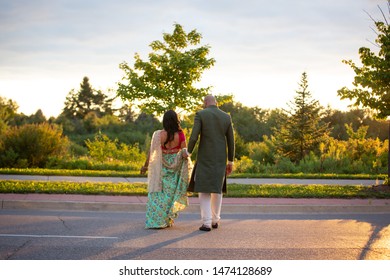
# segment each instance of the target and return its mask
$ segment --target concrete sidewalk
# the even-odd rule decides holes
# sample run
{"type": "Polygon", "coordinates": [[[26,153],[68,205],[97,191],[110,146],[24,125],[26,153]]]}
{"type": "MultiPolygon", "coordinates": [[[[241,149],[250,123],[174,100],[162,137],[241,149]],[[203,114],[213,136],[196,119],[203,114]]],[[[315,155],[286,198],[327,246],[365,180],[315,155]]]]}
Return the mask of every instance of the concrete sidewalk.
{"type": "MultiPolygon", "coordinates": [[[[390,213],[390,199],[299,199],[277,198],[223,198],[223,213],[390,213]]],[[[145,212],[147,197],[143,196],[118,196],[96,195],[78,195],[56,194],[14,194],[6,193],[0,195],[0,209],[29,209],[87,211],[111,211],[134,212],[145,212]]],[[[189,197],[189,205],[184,212],[199,213],[199,205],[197,197],[189,197]]]]}

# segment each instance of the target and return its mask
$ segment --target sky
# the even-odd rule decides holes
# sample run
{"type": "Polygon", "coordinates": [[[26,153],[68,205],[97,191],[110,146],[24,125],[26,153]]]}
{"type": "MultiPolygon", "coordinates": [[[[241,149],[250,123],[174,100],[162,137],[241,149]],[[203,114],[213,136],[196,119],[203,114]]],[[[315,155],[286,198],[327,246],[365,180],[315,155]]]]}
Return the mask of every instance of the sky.
{"type": "Polygon", "coordinates": [[[19,107],[19,112],[29,115],[41,109],[46,117],[58,116],[63,109],[66,96],[72,89],[79,90],[83,77],[87,76],[93,88],[109,95],[115,94],[117,84],[124,76],[118,65],[125,61],[130,65],[134,65],[134,54],[138,53],[144,61],[151,51],[150,42],[162,39],[163,33],[172,33],[175,23],[181,24],[186,32],[196,29],[202,36],[201,45],[210,45],[210,56],[216,60],[215,66],[204,72],[200,86],[212,86],[212,94],[233,94],[234,100],[246,106],[257,106],[264,109],[285,108],[287,103],[293,100],[303,72],[307,72],[309,89],[314,99],[318,100],[322,106],[340,110],[348,110],[349,100],[340,101],[336,91],[344,86],[351,87],[354,73],[350,66],[342,63],[343,59],[350,59],[359,64],[358,48],[365,46],[376,52],[374,26],[371,16],[375,19],[382,19],[378,5],[385,9],[387,0],[181,0],[37,0],[0,0],[0,96],[15,101],[19,107]]]}

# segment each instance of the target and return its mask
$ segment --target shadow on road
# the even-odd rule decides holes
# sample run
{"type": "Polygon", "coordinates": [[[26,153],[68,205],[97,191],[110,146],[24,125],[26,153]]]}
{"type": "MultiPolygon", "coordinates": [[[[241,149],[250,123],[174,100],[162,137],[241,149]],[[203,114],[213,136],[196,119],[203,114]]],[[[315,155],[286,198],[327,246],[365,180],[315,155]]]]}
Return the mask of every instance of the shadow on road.
{"type": "MultiPolygon", "coordinates": [[[[361,253],[359,257],[359,260],[363,260],[367,259],[369,253],[375,253],[375,248],[374,246],[376,242],[381,240],[382,235],[381,233],[389,226],[388,222],[387,224],[382,223],[378,224],[372,224],[371,222],[371,228],[372,226],[373,230],[366,244],[363,248],[361,253]]],[[[390,239],[386,242],[390,243],[390,239]]]]}
{"type": "MultiPolygon", "coordinates": [[[[196,236],[199,236],[199,231],[194,231],[190,233],[189,234],[159,242],[146,247],[137,249],[133,251],[132,252],[119,257],[121,259],[143,259],[143,256],[152,253],[170,245],[188,239],[190,239],[196,236]]],[[[158,230],[147,230],[150,231],[160,231],[158,230]]],[[[175,259],[174,255],[171,259],[175,259]]]]}

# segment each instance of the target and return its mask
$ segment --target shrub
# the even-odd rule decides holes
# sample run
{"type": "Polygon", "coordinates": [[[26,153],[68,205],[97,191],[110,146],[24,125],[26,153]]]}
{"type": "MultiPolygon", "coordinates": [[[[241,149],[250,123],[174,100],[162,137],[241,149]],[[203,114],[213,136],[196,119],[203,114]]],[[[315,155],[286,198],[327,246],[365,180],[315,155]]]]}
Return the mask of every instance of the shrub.
{"type": "Polygon", "coordinates": [[[94,142],[88,139],[85,142],[88,149],[89,149],[89,153],[92,158],[100,162],[103,162],[111,158],[112,159],[117,149],[116,144],[117,141],[112,141],[107,137],[109,136],[100,133],[95,136],[94,142]]]}
{"type": "Polygon", "coordinates": [[[294,163],[292,163],[290,159],[286,157],[280,157],[276,159],[275,167],[278,173],[297,173],[297,168],[294,163]]]}
{"type": "Polygon", "coordinates": [[[62,131],[56,126],[45,123],[41,124],[28,124],[18,127],[9,128],[2,137],[2,142],[0,154],[0,166],[5,167],[44,167],[50,157],[55,156],[61,156],[67,153],[69,143],[67,138],[62,136],[62,131]]]}
{"type": "Polygon", "coordinates": [[[137,163],[145,161],[146,155],[140,152],[139,145],[138,143],[131,145],[127,145],[123,143],[119,144],[117,139],[113,140],[109,139],[107,135],[99,133],[95,137],[94,141],[87,140],[86,144],[89,150],[89,153],[92,159],[99,161],[101,163],[105,162],[120,161],[127,163],[137,163]]]}
{"type": "Polygon", "coordinates": [[[274,146],[272,146],[270,141],[267,140],[267,139],[263,142],[254,142],[248,143],[249,157],[255,160],[264,164],[274,164],[274,160],[275,151],[274,146]]]}
{"type": "Polygon", "coordinates": [[[309,173],[320,173],[324,170],[321,170],[321,162],[317,156],[312,152],[310,152],[304,159],[300,161],[297,167],[298,168],[300,172],[309,173]]]}
{"type": "Polygon", "coordinates": [[[256,173],[260,172],[256,169],[256,161],[253,161],[252,159],[245,156],[242,156],[240,160],[237,160],[236,164],[235,162],[235,172],[242,173],[256,173]]]}
{"type": "Polygon", "coordinates": [[[138,171],[142,166],[144,162],[140,161],[136,162],[134,161],[130,162],[126,162],[118,160],[113,160],[105,162],[95,162],[90,158],[86,157],[75,159],[68,159],[53,157],[48,162],[46,165],[46,168],[51,169],[60,169],[75,170],[75,169],[82,170],[104,170],[127,171],[138,171]]]}
{"type": "Polygon", "coordinates": [[[88,154],[88,150],[87,148],[76,143],[71,142],[69,150],[70,150],[70,154],[73,156],[84,156],[88,154]]]}
{"type": "Polygon", "coordinates": [[[89,170],[93,169],[92,167],[92,163],[87,159],[81,159],[83,158],[77,159],[66,159],[62,157],[51,157],[48,161],[45,167],[51,169],[71,169],[89,170]]]}

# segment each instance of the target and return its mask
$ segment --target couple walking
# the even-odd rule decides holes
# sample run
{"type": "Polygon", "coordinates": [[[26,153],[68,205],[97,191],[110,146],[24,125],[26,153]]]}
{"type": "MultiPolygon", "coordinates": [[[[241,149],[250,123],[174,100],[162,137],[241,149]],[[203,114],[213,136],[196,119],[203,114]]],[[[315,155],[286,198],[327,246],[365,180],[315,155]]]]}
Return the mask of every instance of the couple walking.
{"type": "Polygon", "coordinates": [[[209,231],[213,228],[218,228],[222,203],[222,193],[226,191],[226,176],[232,172],[234,155],[234,137],[231,117],[217,107],[215,96],[209,95],[204,98],[204,109],[196,113],[193,128],[187,147],[185,135],[181,129],[177,114],[171,110],[165,113],[163,119],[163,130],[155,131],[152,137],[151,145],[147,159],[141,173],[148,171],[148,199],[146,213],[146,228],[163,228],[172,226],[179,211],[184,210],[188,204],[187,191],[198,193],[199,197],[202,225],[199,229],[203,231],[209,231]],[[190,156],[199,138],[198,153],[195,165],[193,167],[190,156]]]}

